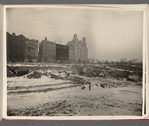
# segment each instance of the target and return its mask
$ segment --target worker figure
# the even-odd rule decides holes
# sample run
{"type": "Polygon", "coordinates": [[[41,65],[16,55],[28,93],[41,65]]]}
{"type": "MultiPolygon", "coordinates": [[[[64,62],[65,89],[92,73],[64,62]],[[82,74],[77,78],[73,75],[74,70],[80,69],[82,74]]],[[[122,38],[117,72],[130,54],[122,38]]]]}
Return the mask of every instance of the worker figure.
{"type": "Polygon", "coordinates": [[[89,83],[89,90],[91,90],[91,83],[89,83]]]}
{"type": "Polygon", "coordinates": [[[88,79],[86,83],[87,84],[89,85],[89,90],[91,90],[91,81],[88,79]]]}

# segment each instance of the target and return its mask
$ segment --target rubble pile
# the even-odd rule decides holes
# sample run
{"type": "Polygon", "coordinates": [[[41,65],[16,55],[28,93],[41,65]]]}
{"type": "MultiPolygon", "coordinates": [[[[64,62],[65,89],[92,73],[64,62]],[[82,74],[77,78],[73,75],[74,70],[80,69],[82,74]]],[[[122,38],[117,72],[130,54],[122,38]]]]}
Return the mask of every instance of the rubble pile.
{"type": "Polygon", "coordinates": [[[121,81],[117,82],[110,83],[104,82],[100,82],[100,87],[105,88],[112,88],[125,87],[134,86],[132,87],[137,86],[142,86],[142,83],[138,82],[137,83],[133,82],[127,83],[129,82],[124,81],[122,82],[121,81]]]}
{"type": "Polygon", "coordinates": [[[67,76],[67,73],[63,74],[51,73],[50,76],[51,78],[56,79],[70,80],[72,82],[70,83],[77,84],[81,85],[90,83],[90,80],[82,76],[76,75],[67,76]]]}
{"type": "Polygon", "coordinates": [[[142,71],[142,65],[135,65],[121,64],[114,64],[112,65],[113,64],[109,65],[111,68],[124,69],[125,70],[138,71],[142,71]]]}
{"type": "Polygon", "coordinates": [[[19,76],[23,76],[29,73],[30,71],[27,69],[18,69],[18,67],[9,67],[7,64],[7,77],[14,77],[19,76]]]}
{"type": "Polygon", "coordinates": [[[20,71],[17,72],[17,76],[21,76],[25,75],[29,73],[29,70],[25,70],[23,71],[24,70],[20,71]]]}
{"type": "Polygon", "coordinates": [[[73,66],[73,70],[75,74],[82,75],[89,77],[110,77],[119,79],[121,78],[125,78],[129,80],[127,81],[135,81],[142,80],[142,72],[140,71],[137,72],[135,71],[126,70],[118,69],[102,66],[101,67],[88,65],[83,65],[85,66],[73,66]]]}
{"type": "Polygon", "coordinates": [[[16,75],[14,73],[10,72],[6,74],[8,75],[7,76],[8,78],[12,77],[16,77],[16,75]]]}
{"type": "Polygon", "coordinates": [[[78,76],[71,76],[69,79],[75,84],[81,84],[82,85],[91,83],[92,82],[88,79],[78,76]]]}
{"type": "MultiPolygon", "coordinates": [[[[130,74],[131,76],[131,72],[127,71],[114,70],[106,69],[102,71],[103,76],[106,76],[107,78],[107,76],[115,78],[120,77],[124,78],[128,78],[129,76],[130,74]]],[[[100,74],[99,75],[100,77],[100,74]]]]}
{"type": "Polygon", "coordinates": [[[27,76],[27,78],[31,79],[40,78],[41,78],[41,74],[42,75],[40,72],[34,71],[33,73],[27,76]]]}

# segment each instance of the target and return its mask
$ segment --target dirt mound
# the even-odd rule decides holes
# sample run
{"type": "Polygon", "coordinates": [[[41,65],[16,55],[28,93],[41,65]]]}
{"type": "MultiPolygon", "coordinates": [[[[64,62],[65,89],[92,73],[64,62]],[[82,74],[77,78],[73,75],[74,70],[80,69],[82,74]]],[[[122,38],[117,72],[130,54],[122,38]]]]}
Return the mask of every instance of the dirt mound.
{"type": "Polygon", "coordinates": [[[78,75],[83,75],[89,77],[96,76],[96,71],[95,73],[92,67],[93,66],[87,65],[73,65],[71,69],[72,69],[73,73],[73,74],[78,75]]]}
{"type": "Polygon", "coordinates": [[[40,73],[36,71],[33,72],[33,73],[27,76],[27,78],[31,79],[40,78],[41,78],[41,73],[40,73]]]}
{"type": "Polygon", "coordinates": [[[125,70],[138,71],[142,71],[142,65],[138,64],[138,66],[136,63],[136,65],[122,64],[112,64],[108,66],[112,67],[111,68],[124,69],[125,70]]]}
{"type": "Polygon", "coordinates": [[[86,79],[80,76],[71,76],[69,79],[75,84],[82,84],[80,85],[84,84],[88,84],[91,83],[89,79],[86,79]]]}

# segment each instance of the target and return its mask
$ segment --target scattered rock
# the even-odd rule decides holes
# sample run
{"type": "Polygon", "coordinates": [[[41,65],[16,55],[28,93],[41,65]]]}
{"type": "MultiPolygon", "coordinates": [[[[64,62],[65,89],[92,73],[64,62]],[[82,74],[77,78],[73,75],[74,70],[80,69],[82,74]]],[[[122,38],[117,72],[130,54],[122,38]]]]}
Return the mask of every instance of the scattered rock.
{"type": "Polygon", "coordinates": [[[86,88],[83,84],[83,86],[81,86],[81,89],[84,90],[86,88]]]}
{"type": "Polygon", "coordinates": [[[94,85],[98,86],[100,85],[96,84],[94,85]]]}

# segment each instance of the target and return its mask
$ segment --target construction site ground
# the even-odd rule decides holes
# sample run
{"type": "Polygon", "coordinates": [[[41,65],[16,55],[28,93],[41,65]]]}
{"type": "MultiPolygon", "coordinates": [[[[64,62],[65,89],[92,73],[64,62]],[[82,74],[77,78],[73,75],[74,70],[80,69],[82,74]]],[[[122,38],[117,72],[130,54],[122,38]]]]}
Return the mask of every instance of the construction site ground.
{"type": "Polygon", "coordinates": [[[69,65],[53,65],[42,67],[44,66],[23,66],[15,65],[19,67],[19,69],[28,69],[31,71],[27,74],[22,76],[13,76],[7,78],[7,112],[8,116],[90,116],[119,115],[142,116],[142,81],[140,80],[130,81],[126,78],[116,78],[105,76],[104,77],[98,76],[87,76],[76,74],[74,74],[74,69],[69,65]],[[89,80],[91,85],[91,90],[89,90],[89,83],[85,80],[89,80]],[[70,73],[70,76],[65,76],[67,71],[70,73]],[[61,70],[66,72],[59,72],[61,70]]]}

